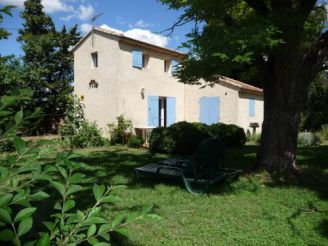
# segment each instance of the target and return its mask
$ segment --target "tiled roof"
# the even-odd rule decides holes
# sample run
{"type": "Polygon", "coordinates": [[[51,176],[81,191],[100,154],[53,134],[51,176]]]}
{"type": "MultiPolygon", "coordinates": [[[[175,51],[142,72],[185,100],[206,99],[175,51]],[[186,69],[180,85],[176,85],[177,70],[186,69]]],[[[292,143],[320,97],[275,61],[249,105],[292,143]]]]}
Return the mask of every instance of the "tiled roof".
{"type": "Polygon", "coordinates": [[[241,91],[257,93],[258,94],[263,94],[263,90],[262,89],[248,84],[231,78],[223,76],[221,76],[218,78],[218,82],[221,82],[229,84],[240,89],[241,91]]]}

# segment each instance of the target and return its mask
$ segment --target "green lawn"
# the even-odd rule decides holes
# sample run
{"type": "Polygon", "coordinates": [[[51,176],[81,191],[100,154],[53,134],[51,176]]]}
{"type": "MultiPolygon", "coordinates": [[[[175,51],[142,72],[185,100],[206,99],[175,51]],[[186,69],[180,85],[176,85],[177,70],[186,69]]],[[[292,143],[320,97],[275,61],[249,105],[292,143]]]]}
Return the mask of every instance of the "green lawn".
{"type": "MultiPolygon", "coordinates": [[[[138,209],[144,204],[154,204],[154,212],[161,216],[162,220],[158,222],[149,221],[142,224],[136,224],[129,226],[131,233],[130,240],[123,245],[251,245],[328,245],[328,212],[327,193],[328,155],[328,147],[304,148],[300,149],[298,159],[299,165],[311,167],[313,175],[318,175],[317,184],[286,186],[273,185],[264,181],[264,175],[253,175],[249,177],[243,177],[238,181],[230,185],[219,187],[209,195],[198,197],[186,192],[181,183],[158,179],[148,179],[141,184],[133,181],[133,169],[138,166],[167,157],[163,155],[152,156],[147,151],[130,149],[122,147],[112,147],[77,151],[85,155],[82,160],[92,166],[89,173],[93,178],[88,181],[107,184],[126,184],[127,187],[114,191],[123,198],[123,202],[117,205],[112,211],[116,214],[119,210],[130,211],[138,209]]],[[[248,168],[255,162],[256,146],[247,146],[240,150],[230,150],[227,154],[226,163],[233,167],[248,168]]]]}

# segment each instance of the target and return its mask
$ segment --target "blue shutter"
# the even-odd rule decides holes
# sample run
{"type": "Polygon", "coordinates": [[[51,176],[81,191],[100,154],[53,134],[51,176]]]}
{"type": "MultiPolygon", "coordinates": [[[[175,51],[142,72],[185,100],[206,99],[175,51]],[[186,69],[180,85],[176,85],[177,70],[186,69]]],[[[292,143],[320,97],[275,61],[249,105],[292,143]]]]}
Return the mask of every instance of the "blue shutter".
{"type": "Polygon", "coordinates": [[[170,97],[168,97],[167,100],[167,126],[169,126],[175,123],[176,123],[176,98],[170,97]]]}
{"type": "Polygon", "coordinates": [[[148,96],[148,126],[158,127],[159,125],[159,97],[157,96],[148,96]]]}
{"type": "Polygon", "coordinates": [[[178,69],[178,65],[179,65],[178,61],[174,60],[172,60],[171,63],[171,68],[172,74],[174,77],[177,73],[178,69]]]}
{"type": "Polygon", "coordinates": [[[253,117],[254,115],[255,117],[255,99],[251,97],[249,100],[249,116],[253,117]]]}
{"type": "Polygon", "coordinates": [[[201,98],[200,99],[200,122],[203,123],[208,124],[209,122],[209,102],[208,98],[204,97],[203,97],[201,98]]]}
{"type": "Polygon", "coordinates": [[[210,105],[208,106],[210,107],[209,110],[210,111],[209,118],[209,124],[214,124],[219,122],[219,113],[220,107],[219,109],[220,104],[220,100],[219,97],[210,97],[212,98],[208,98],[209,102],[210,105]]]}
{"type": "Polygon", "coordinates": [[[143,62],[143,53],[140,51],[132,51],[132,66],[138,68],[142,68],[143,62]]]}

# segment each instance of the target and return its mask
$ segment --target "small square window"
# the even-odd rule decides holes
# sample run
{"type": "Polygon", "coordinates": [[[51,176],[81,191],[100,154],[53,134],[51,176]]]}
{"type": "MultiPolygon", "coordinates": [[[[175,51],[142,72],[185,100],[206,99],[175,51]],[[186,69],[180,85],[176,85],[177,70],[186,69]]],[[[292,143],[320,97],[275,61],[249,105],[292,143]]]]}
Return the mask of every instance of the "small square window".
{"type": "Polygon", "coordinates": [[[96,52],[92,53],[91,54],[92,62],[92,66],[93,68],[97,68],[98,66],[98,53],[96,52]]]}
{"type": "Polygon", "coordinates": [[[145,54],[143,54],[142,59],[142,66],[143,68],[147,68],[149,61],[149,55],[145,54]]]}

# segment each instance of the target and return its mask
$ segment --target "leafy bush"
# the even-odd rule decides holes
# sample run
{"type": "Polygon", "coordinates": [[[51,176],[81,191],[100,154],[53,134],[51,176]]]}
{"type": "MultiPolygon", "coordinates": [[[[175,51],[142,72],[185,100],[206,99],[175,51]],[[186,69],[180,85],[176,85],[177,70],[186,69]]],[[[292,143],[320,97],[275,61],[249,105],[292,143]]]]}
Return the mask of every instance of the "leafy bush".
{"type": "Polygon", "coordinates": [[[321,143],[324,143],[328,141],[328,125],[326,124],[327,125],[322,125],[320,131],[318,131],[316,135],[317,135],[317,136],[320,140],[321,143]]]}
{"type": "Polygon", "coordinates": [[[298,136],[298,145],[301,146],[313,146],[318,145],[318,138],[313,133],[309,132],[300,132],[298,136]]]}
{"type": "Polygon", "coordinates": [[[200,123],[196,123],[181,122],[174,124],[167,128],[158,128],[154,129],[151,133],[149,142],[150,146],[150,151],[156,153],[164,153],[186,155],[190,155],[194,153],[198,146],[201,141],[207,138],[212,137],[216,137],[225,142],[225,145],[229,147],[238,147],[244,145],[246,141],[246,137],[243,129],[234,125],[215,124],[210,126],[200,123]]]}
{"type": "Polygon", "coordinates": [[[144,143],[144,139],[142,137],[138,136],[131,136],[128,141],[127,146],[128,144],[128,147],[134,148],[138,148],[142,147],[142,146],[144,143]]]}
{"type": "Polygon", "coordinates": [[[225,145],[229,147],[240,147],[245,145],[246,141],[246,135],[243,129],[235,125],[228,125],[220,123],[218,123],[210,126],[209,127],[209,131],[211,135],[220,139],[223,141],[225,141],[225,145]]]}
{"type": "Polygon", "coordinates": [[[250,142],[258,144],[260,144],[261,138],[261,134],[253,134],[255,135],[251,135],[247,137],[247,141],[250,142]]]}
{"type": "Polygon", "coordinates": [[[117,121],[116,125],[115,123],[108,124],[109,131],[110,137],[112,144],[125,144],[126,142],[126,135],[127,131],[131,131],[133,127],[132,122],[131,120],[127,119],[122,115],[117,117],[117,121]]]}
{"type": "Polygon", "coordinates": [[[96,123],[91,123],[85,120],[84,115],[83,108],[81,104],[77,98],[73,98],[72,102],[66,111],[65,116],[64,123],[60,127],[60,134],[63,139],[65,144],[69,145],[72,148],[77,148],[94,147],[103,146],[105,143],[105,139],[102,137],[101,132],[96,123]]]}
{"type": "Polygon", "coordinates": [[[125,214],[120,213],[111,220],[103,212],[103,208],[120,201],[119,197],[109,194],[114,187],[110,187],[94,184],[93,189],[94,203],[87,208],[79,206],[80,200],[79,192],[86,192],[88,188],[85,183],[85,175],[83,171],[88,165],[72,161],[75,155],[69,153],[65,154],[57,153],[52,147],[42,145],[29,147],[23,139],[13,136],[27,121],[22,110],[14,114],[8,105],[1,104],[0,109],[0,115],[6,114],[6,120],[11,126],[7,131],[1,132],[0,139],[12,139],[17,153],[8,154],[0,157],[0,240],[4,245],[21,245],[23,241],[25,245],[79,245],[87,243],[93,245],[109,245],[111,233],[115,232],[125,236],[128,232],[126,225],[133,221],[145,218],[158,219],[157,215],[148,214],[153,206],[145,206],[141,211],[125,214]],[[44,206],[48,209],[46,214],[40,213],[39,208],[44,206]],[[56,156],[55,162],[49,160],[49,156],[56,156]]]}

